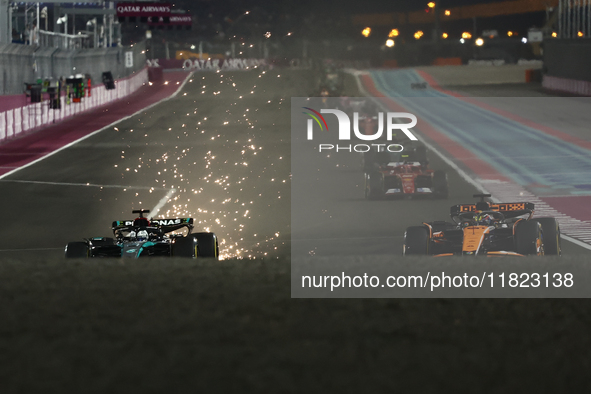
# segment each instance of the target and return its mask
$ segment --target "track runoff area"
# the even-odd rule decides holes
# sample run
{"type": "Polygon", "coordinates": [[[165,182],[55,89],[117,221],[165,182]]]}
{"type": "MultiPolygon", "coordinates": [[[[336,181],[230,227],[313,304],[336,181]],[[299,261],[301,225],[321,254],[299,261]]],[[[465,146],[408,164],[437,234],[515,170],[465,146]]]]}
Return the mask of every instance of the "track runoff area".
{"type": "MultiPolygon", "coordinates": [[[[587,297],[586,282],[591,279],[586,267],[589,251],[588,208],[579,202],[584,195],[586,174],[591,165],[585,154],[589,151],[572,141],[583,140],[576,129],[561,128],[562,134],[547,126],[537,128],[533,119],[555,107],[566,107],[573,104],[559,101],[571,99],[545,96],[537,98],[535,112],[529,99],[518,97],[503,99],[510,104],[495,109],[489,98],[482,100],[443,90],[437,86],[418,91],[411,87],[426,82],[420,74],[411,70],[400,72],[382,71],[354,72],[359,93],[365,93],[381,111],[414,114],[419,120],[412,132],[429,148],[429,167],[447,172],[449,187],[448,199],[433,199],[428,197],[383,199],[376,201],[365,201],[362,155],[366,145],[380,141],[342,140],[340,118],[328,108],[343,108],[338,99],[324,105],[305,98],[292,104],[292,235],[292,297],[370,297],[374,296],[421,297],[447,296],[452,297],[587,297]],[[563,232],[562,257],[482,259],[450,258],[401,258],[405,228],[427,222],[449,220],[450,205],[476,203],[473,194],[491,193],[493,202],[533,202],[536,207],[534,217],[550,216],[558,218],[563,232]],[[309,115],[315,104],[325,109],[321,126],[309,115]],[[578,213],[560,211],[565,200],[580,204],[578,213]],[[562,271],[569,256],[577,262],[570,272],[562,271]],[[401,286],[386,280],[402,276],[401,286]],[[310,121],[313,127],[311,141],[308,133],[310,121]],[[410,277],[419,284],[406,285],[410,277]],[[547,152],[554,142],[558,150],[547,152]],[[502,281],[510,276],[514,279],[510,284],[502,281]],[[554,274],[557,281],[545,280],[554,274]]],[[[410,123],[410,119],[402,114],[399,123],[410,123]]],[[[399,130],[395,130],[404,140],[409,136],[399,130]]],[[[384,119],[384,135],[388,125],[384,119]]]]}

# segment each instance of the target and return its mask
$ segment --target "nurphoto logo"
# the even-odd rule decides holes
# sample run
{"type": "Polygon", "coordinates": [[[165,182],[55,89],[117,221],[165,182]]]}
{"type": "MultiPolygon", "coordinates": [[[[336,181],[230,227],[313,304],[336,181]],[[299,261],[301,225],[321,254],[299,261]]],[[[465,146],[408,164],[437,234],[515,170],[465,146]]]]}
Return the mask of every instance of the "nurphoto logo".
{"type": "MultiPolygon", "coordinates": [[[[351,129],[356,138],[363,141],[375,141],[382,138],[385,133],[386,141],[393,141],[395,135],[394,131],[399,130],[403,132],[410,140],[416,141],[417,137],[409,130],[413,127],[417,125],[417,120],[416,116],[410,113],[400,112],[387,112],[385,118],[383,112],[379,112],[377,117],[378,121],[378,129],[373,133],[369,133],[366,128],[361,132],[359,126],[360,118],[358,112],[353,112],[353,122],[351,122],[349,115],[343,111],[335,109],[321,109],[320,112],[308,107],[302,107],[310,112],[302,112],[310,117],[307,121],[307,140],[314,140],[314,123],[317,124],[321,131],[328,130],[328,126],[323,114],[332,114],[337,117],[338,125],[338,141],[350,141],[352,137],[351,129]],[[398,121],[401,119],[410,120],[410,122],[403,123],[398,121]],[[384,129],[384,118],[386,119],[386,126],[384,129]]],[[[319,144],[319,151],[328,150],[355,152],[367,152],[374,147],[378,150],[387,150],[391,152],[399,152],[403,150],[402,144],[361,144],[340,146],[331,144],[319,144]]]]}

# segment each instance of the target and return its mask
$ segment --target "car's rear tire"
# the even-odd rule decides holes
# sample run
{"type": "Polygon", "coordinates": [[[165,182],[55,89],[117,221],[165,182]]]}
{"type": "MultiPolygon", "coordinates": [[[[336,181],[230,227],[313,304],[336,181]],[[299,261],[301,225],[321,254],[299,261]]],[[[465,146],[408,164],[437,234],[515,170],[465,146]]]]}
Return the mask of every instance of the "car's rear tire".
{"type": "Polygon", "coordinates": [[[384,192],[383,177],[381,173],[377,172],[372,172],[365,175],[365,198],[371,200],[378,199],[384,196],[384,192]]]}
{"type": "Polygon", "coordinates": [[[197,241],[197,256],[200,258],[213,258],[217,260],[219,259],[219,246],[218,242],[217,237],[214,233],[203,232],[201,233],[195,233],[190,235],[197,241]]]}
{"type": "Polygon", "coordinates": [[[432,185],[433,187],[433,193],[434,197],[443,199],[447,199],[449,194],[448,185],[447,175],[445,171],[438,170],[433,173],[432,185]]]}
{"type": "Polygon", "coordinates": [[[196,258],[198,253],[197,250],[197,243],[195,239],[191,236],[183,237],[176,238],[172,246],[172,257],[192,258],[196,258]]]}
{"type": "Polygon", "coordinates": [[[65,251],[65,258],[89,258],[89,250],[88,246],[86,242],[71,242],[66,245],[65,251]]]}
{"type": "Polygon", "coordinates": [[[424,226],[413,226],[406,229],[404,242],[403,255],[425,255],[429,254],[429,249],[430,239],[429,230],[424,226]]]}
{"type": "Polygon", "coordinates": [[[524,255],[544,255],[544,249],[542,231],[542,227],[537,221],[531,220],[518,222],[514,236],[515,252],[524,255]]]}
{"type": "Polygon", "coordinates": [[[544,250],[544,255],[561,255],[561,233],[560,228],[558,222],[555,218],[548,217],[544,218],[532,219],[532,221],[538,222],[542,227],[544,250]]]}

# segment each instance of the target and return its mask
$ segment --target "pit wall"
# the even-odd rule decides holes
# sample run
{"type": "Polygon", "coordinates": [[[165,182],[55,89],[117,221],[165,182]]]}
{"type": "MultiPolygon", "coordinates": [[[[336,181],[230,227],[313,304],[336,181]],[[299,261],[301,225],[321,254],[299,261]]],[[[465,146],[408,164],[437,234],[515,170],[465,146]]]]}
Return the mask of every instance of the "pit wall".
{"type": "Polygon", "coordinates": [[[549,39],[544,42],[544,75],[542,85],[548,89],[566,92],[578,95],[591,96],[591,38],[575,38],[573,39],[549,39]]]}
{"type": "Polygon", "coordinates": [[[58,110],[50,109],[46,94],[43,95],[44,101],[37,103],[30,103],[24,93],[19,95],[0,96],[0,144],[21,134],[65,119],[75,115],[101,106],[108,103],[125,97],[135,92],[148,81],[148,74],[147,67],[144,68],[132,75],[117,80],[115,84],[116,88],[112,90],[107,90],[104,85],[93,86],[89,97],[82,98],[81,102],[67,104],[65,95],[60,97],[62,107],[58,110]]]}

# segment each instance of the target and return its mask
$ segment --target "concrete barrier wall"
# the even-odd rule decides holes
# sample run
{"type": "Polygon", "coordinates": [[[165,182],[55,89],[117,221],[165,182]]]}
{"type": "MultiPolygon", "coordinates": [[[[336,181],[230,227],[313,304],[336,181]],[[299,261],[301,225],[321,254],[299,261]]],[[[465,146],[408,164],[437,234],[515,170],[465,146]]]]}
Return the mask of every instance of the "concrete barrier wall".
{"type": "Polygon", "coordinates": [[[146,63],[145,50],[145,44],[141,43],[130,47],[84,49],[67,51],[62,49],[13,44],[0,45],[0,95],[7,95],[23,93],[24,82],[30,83],[40,79],[66,77],[76,74],[90,74],[94,84],[100,84],[103,72],[111,71],[114,78],[119,79],[128,76],[144,67],[146,63]],[[126,67],[125,52],[132,52],[133,63],[131,67],[126,67]]]}
{"type": "Polygon", "coordinates": [[[542,86],[549,89],[587,96],[591,95],[591,38],[574,38],[572,39],[549,39],[544,42],[544,68],[545,74],[543,77],[542,86]]]}
{"type": "Polygon", "coordinates": [[[33,55],[35,48],[30,46],[11,44],[0,45],[0,94],[15,94],[23,91],[23,83],[26,81],[33,81],[35,78],[35,72],[33,66],[33,55]]]}
{"type": "Polygon", "coordinates": [[[542,86],[547,89],[570,93],[577,95],[584,96],[591,96],[591,81],[585,81],[577,80],[566,78],[555,77],[547,75],[543,75],[542,86]]]}
{"type": "Polygon", "coordinates": [[[576,38],[572,39],[549,39],[544,42],[544,63],[546,75],[554,77],[571,79],[582,81],[591,81],[591,38],[576,38]]]}
{"type": "Polygon", "coordinates": [[[524,65],[512,65],[514,64],[496,66],[492,65],[472,65],[415,67],[416,70],[424,71],[431,76],[442,86],[453,86],[476,85],[494,84],[517,83],[526,83],[526,70],[531,69],[539,69],[542,63],[536,63],[532,62],[524,65]]]}
{"type": "Polygon", "coordinates": [[[122,98],[136,91],[148,81],[147,67],[144,68],[132,75],[116,81],[116,90],[106,90],[103,84],[93,86],[91,96],[83,98],[80,103],[67,104],[64,96],[60,97],[62,107],[58,110],[50,109],[48,102],[22,104],[17,106],[13,105],[24,100],[24,95],[6,96],[4,100],[0,101],[0,143],[12,138],[20,134],[64,119],[122,98]],[[3,102],[5,107],[1,108],[3,102]]]}

